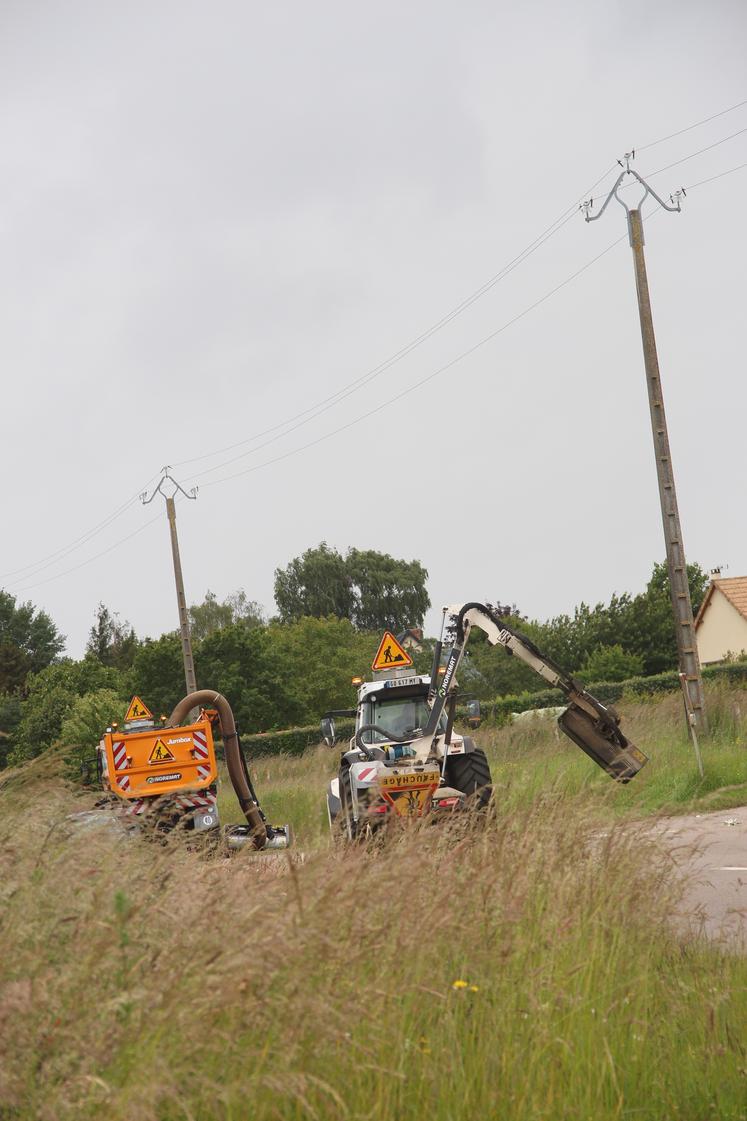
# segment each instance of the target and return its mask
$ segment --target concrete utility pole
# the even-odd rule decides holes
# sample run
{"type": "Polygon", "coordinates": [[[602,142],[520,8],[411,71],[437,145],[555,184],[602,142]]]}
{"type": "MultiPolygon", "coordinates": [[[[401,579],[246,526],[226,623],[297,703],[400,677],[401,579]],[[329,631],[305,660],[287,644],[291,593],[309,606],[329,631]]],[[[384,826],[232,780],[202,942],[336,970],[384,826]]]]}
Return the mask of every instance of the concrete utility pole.
{"type": "Polygon", "coordinates": [[[630,168],[630,161],[635,155],[634,151],[625,155],[625,166],[598,213],[592,216],[593,199],[581,204],[587,222],[600,218],[613,196],[622,205],[627,215],[629,239],[633,254],[640,323],[661,509],[681,679],[686,690],[685,697],[689,729],[694,738],[696,728],[707,731],[703,684],[697,648],[683,541],[671,457],[650,300],[644,253],[644,239],[641,208],[647,196],[651,195],[665,211],[679,212],[684,190],[678,190],[670,198],[670,205],[663,201],[637,173],[630,168]],[[628,177],[633,177],[645,191],[635,208],[630,208],[618,193],[622,183],[628,177]]]}
{"type": "Polygon", "coordinates": [[[146,497],[147,491],[140,496],[144,505],[149,504],[159,492],[165,500],[169,525],[180,626],[182,650],[186,684],[188,694],[197,690],[189,624],[180,557],[176,524],[175,495],[180,492],[186,499],[196,499],[197,494],[196,487],[188,494],[169,473],[169,467],[164,467],[162,477],[150,496],[146,497]],[[168,495],[162,488],[167,481],[173,488],[168,495]]]}

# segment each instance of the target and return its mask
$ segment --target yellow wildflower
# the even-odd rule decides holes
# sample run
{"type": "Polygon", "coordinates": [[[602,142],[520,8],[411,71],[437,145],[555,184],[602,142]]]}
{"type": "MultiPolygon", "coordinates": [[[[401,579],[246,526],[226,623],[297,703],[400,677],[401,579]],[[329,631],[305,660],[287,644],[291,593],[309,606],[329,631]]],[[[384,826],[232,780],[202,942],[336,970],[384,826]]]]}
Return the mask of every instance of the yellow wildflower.
{"type": "Polygon", "coordinates": [[[456,990],[464,989],[469,987],[469,983],[465,980],[461,979],[457,979],[452,982],[452,988],[456,990]]]}

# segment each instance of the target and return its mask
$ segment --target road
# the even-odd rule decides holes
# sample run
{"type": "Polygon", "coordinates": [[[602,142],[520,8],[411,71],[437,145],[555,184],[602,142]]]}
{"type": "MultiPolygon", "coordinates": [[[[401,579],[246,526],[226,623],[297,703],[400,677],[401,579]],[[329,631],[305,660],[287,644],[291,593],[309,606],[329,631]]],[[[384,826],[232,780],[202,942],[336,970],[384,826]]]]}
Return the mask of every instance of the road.
{"type": "Polygon", "coordinates": [[[688,920],[700,925],[710,938],[731,943],[742,943],[742,948],[747,948],[747,805],[735,809],[663,819],[656,827],[668,845],[688,881],[682,911],[688,920]]]}

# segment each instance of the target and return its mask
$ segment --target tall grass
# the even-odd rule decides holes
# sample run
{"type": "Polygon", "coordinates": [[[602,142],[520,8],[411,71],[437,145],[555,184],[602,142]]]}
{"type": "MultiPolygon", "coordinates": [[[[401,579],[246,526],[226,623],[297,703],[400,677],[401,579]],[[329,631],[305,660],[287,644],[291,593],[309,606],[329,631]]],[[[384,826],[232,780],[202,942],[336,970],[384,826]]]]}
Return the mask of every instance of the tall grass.
{"type": "MultiPolygon", "coordinates": [[[[0,1117],[44,1121],[217,1121],[329,1119],[408,1121],[489,1118],[605,1121],[612,1118],[743,1119],[747,1100],[747,961],[677,933],[669,921],[680,892],[672,866],[643,830],[627,822],[600,828],[602,816],[594,790],[573,794],[557,789],[520,800],[484,821],[400,831],[375,848],[336,849],[310,843],[304,860],[286,854],[233,856],[190,847],[177,837],[160,845],[104,825],[86,827],[65,820],[65,813],[83,806],[37,762],[0,783],[2,946],[0,970],[0,1117]]],[[[321,755],[311,761],[322,772],[330,763],[321,755]]]]}

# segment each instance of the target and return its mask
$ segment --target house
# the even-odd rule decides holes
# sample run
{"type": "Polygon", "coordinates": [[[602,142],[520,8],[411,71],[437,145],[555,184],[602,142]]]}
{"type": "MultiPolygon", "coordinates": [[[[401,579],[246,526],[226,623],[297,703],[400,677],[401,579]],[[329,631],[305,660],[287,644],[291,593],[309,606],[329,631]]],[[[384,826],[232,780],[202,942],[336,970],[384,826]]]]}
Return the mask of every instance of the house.
{"type": "Polygon", "coordinates": [[[423,641],[423,630],[418,627],[408,629],[396,636],[399,643],[406,651],[420,653],[423,649],[422,643],[423,641]]]}
{"type": "Polygon", "coordinates": [[[695,620],[695,629],[698,652],[701,664],[706,664],[721,661],[729,654],[737,655],[747,651],[747,577],[720,578],[713,578],[695,620]]]}

